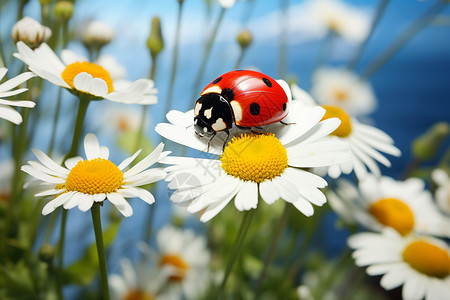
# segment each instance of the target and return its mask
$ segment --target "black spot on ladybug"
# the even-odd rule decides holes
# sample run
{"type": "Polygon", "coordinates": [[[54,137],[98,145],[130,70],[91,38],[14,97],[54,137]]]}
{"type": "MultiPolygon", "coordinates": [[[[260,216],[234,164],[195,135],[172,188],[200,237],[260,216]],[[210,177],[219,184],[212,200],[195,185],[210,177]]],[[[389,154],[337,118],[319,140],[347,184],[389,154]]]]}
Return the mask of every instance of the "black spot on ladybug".
{"type": "Polygon", "coordinates": [[[232,102],[230,101],[234,100],[235,96],[234,91],[232,89],[228,88],[224,88],[222,91],[221,95],[226,99],[227,99],[228,102],[232,102]]]}
{"type": "Polygon", "coordinates": [[[283,111],[286,111],[287,106],[286,103],[283,103],[283,108],[282,106],[283,111]]]}
{"type": "Polygon", "coordinates": [[[250,105],[250,113],[255,116],[258,115],[259,115],[260,111],[260,105],[257,103],[255,102],[250,105]]]}
{"type": "Polygon", "coordinates": [[[216,84],[221,81],[222,77],[221,75],[220,77],[216,78],[212,83],[212,84],[216,84]]]}
{"type": "Polygon", "coordinates": [[[234,71],[239,71],[240,72],[245,71],[243,69],[239,69],[234,71]]]}
{"type": "Polygon", "coordinates": [[[270,80],[264,77],[262,79],[263,81],[269,88],[272,87],[272,84],[270,80]]]}

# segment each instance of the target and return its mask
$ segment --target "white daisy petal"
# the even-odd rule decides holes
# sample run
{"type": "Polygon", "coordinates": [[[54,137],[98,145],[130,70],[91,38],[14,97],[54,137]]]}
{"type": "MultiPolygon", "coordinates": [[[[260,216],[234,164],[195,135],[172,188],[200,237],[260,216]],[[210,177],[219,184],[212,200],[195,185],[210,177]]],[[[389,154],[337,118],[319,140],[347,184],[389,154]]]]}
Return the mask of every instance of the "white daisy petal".
{"type": "Polygon", "coordinates": [[[79,200],[78,206],[79,210],[83,211],[84,212],[90,209],[92,206],[94,202],[94,198],[93,195],[89,195],[85,194],[82,196],[84,196],[82,200],[80,202],[79,200]]]}
{"type": "Polygon", "coordinates": [[[84,145],[86,156],[88,160],[94,159],[100,157],[100,148],[99,143],[97,138],[94,134],[88,133],[85,137],[84,141],[84,145]]]}
{"type": "Polygon", "coordinates": [[[21,123],[22,123],[23,120],[21,115],[14,109],[10,107],[0,105],[0,118],[4,119],[13,123],[17,125],[21,123]]]}
{"type": "Polygon", "coordinates": [[[159,159],[161,153],[164,146],[164,145],[165,144],[161,143],[153,150],[153,152],[143,159],[141,161],[126,172],[124,174],[124,178],[125,180],[138,173],[146,169],[153,164],[159,159]]]}
{"type": "Polygon", "coordinates": [[[43,181],[52,183],[59,184],[63,183],[66,181],[64,179],[48,175],[39,171],[31,166],[26,165],[21,167],[21,170],[38,179],[43,181]]]}
{"type": "Polygon", "coordinates": [[[54,199],[45,205],[42,211],[43,216],[44,215],[47,215],[52,212],[58,207],[62,205],[67,201],[70,199],[73,194],[73,192],[67,192],[69,193],[64,193],[58,196],[54,199]]]}
{"type": "Polygon", "coordinates": [[[67,174],[70,172],[69,171],[58,164],[51,159],[44,153],[41,151],[37,149],[33,148],[32,150],[35,155],[38,159],[44,166],[46,166],[55,171],[59,174],[67,174]]]}
{"type": "Polygon", "coordinates": [[[235,204],[236,208],[240,211],[245,210],[256,209],[258,201],[258,187],[256,183],[249,181],[243,183],[241,188],[237,194],[236,195],[235,200],[235,204]]]}
{"type": "Polygon", "coordinates": [[[130,205],[120,193],[108,193],[107,196],[108,200],[117,207],[118,210],[126,217],[130,217],[133,213],[133,211],[130,205]]]}
{"type": "Polygon", "coordinates": [[[263,181],[265,182],[261,182],[259,186],[260,194],[262,198],[266,203],[270,205],[280,198],[280,193],[278,190],[276,185],[271,182],[273,181],[263,181]]]}
{"type": "Polygon", "coordinates": [[[141,153],[141,149],[137,150],[132,156],[128,158],[123,161],[118,166],[119,170],[123,171],[124,169],[128,167],[130,163],[134,161],[139,154],[141,153]]]}
{"type": "Polygon", "coordinates": [[[83,160],[82,157],[78,156],[77,157],[69,158],[64,162],[64,164],[70,171],[74,166],[75,168],[75,166],[78,162],[83,160]]]}

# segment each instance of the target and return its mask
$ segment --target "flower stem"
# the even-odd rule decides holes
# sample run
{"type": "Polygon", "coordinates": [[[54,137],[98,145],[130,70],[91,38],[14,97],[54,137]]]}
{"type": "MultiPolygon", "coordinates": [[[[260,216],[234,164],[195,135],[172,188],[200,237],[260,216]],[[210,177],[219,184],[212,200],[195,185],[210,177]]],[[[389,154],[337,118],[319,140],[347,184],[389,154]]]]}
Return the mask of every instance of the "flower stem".
{"type": "Polygon", "coordinates": [[[269,266],[272,260],[284,229],[285,229],[290,216],[290,207],[286,202],[281,216],[278,221],[274,230],[272,236],[270,243],[270,247],[264,261],[264,265],[256,284],[254,299],[256,300],[260,298],[260,294],[262,285],[264,281],[269,266]]]}
{"type": "Polygon", "coordinates": [[[363,42],[359,45],[352,58],[348,63],[347,66],[347,70],[351,70],[355,69],[367,45],[381,18],[384,13],[387,6],[389,2],[389,0],[380,0],[380,1],[377,7],[375,15],[372,22],[371,28],[369,32],[363,42]]]}
{"type": "Polygon", "coordinates": [[[58,124],[61,107],[62,88],[59,88],[58,91],[57,101],[54,114],[53,121],[53,125],[49,147],[48,152],[48,156],[52,156],[52,155],[54,148],[55,141],[57,128],[57,124],[58,124]]]}
{"type": "Polygon", "coordinates": [[[110,298],[109,293],[108,276],[107,271],[105,251],[103,240],[101,221],[100,212],[100,204],[95,202],[91,209],[91,213],[93,222],[95,236],[99,263],[100,270],[101,284],[102,292],[103,296],[102,299],[107,300],[110,298]]]}
{"type": "Polygon", "coordinates": [[[74,133],[72,143],[70,150],[67,154],[64,159],[64,161],[68,158],[70,158],[76,156],[79,144],[83,129],[83,124],[86,114],[87,109],[90,102],[91,101],[85,98],[81,97],[80,98],[79,105],[76,120],[74,133]]]}
{"type": "Polygon", "coordinates": [[[365,68],[361,74],[361,79],[367,80],[371,77],[383,66],[401,49],[418,33],[423,29],[429,25],[435,18],[446,6],[449,3],[443,0],[439,0],[433,5],[420,17],[402,32],[402,33],[389,47],[383,52],[370,64],[365,68]]]}
{"type": "Polygon", "coordinates": [[[244,212],[243,215],[239,230],[229,258],[226,267],[224,276],[215,296],[213,299],[220,299],[221,296],[223,296],[223,292],[228,279],[234,265],[239,255],[244,241],[251,223],[255,210],[256,209],[252,209],[244,212]]]}
{"type": "Polygon", "coordinates": [[[174,46],[172,56],[172,62],[168,93],[166,101],[165,113],[167,113],[171,108],[172,97],[174,88],[174,84],[176,76],[178,58],[179,46],[180,34],[181,28],[181,24],[183,5],[184,1],[178,1],[179,5],[178,9],[177,22],[175,36],[174,46]]]}
{"type": "Polygon", "coordinates": [[[60,236],[58,244],[58,269],[57,275],[58,299],[62,300],[64,298],[63,295],[63,284],[64,286],[63,277],[63,257],[64,249],[65,233],[65,229],[67,221],[67,210],[66,210],[62,208],[61,225],[60,232],[60,236]]]}
{"type": "Polygon", "coordinates": [[[196,98],[197,93],[202,80],[203,75],[210,55],[211,49],[216,37],[224,16],[227,9],[223,7],[222,6],[219,16],[211,34],[208,39],[205,48],[204,56],[203,56],[197,76],[195,81],[193,85],[193,94],[191,98],[196,98]]]}

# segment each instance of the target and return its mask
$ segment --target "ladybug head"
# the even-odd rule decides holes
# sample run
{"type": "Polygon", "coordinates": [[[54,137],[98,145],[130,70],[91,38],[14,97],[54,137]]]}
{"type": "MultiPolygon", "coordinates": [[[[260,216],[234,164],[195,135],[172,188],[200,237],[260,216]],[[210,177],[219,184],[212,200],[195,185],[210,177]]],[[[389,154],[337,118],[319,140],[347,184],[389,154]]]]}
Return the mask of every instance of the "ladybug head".
{"type": "Polygon", "coordinates": [[[202,137],[211,137],[217,132],[231,128],[233,122],[233,118],[231,106],[225,98],[219,94],[215,93],[209,93],[201,96],[197,101],[194,108],[194,127],[196,134],[202,137]]]}

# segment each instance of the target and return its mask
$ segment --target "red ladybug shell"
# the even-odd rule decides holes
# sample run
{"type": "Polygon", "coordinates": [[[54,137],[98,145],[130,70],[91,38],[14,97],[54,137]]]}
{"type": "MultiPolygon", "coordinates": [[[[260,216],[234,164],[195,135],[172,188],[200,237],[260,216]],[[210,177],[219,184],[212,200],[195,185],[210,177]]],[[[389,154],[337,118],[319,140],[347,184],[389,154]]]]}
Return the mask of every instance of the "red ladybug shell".
{"type": "Polygon", "coordinates": [[[228,100],[232,108],[236,125],[244,127],[256,127],[271,124],[282,120],[288,113],[288,99],[284,90],[274,79],[260,72],[245,70],[240,71],[231,71],[218,77],[203,89],[201,96],[210,93],[218,93],[228,100]]]}

